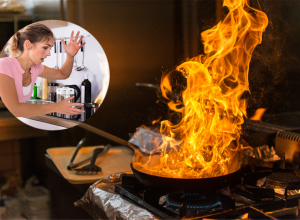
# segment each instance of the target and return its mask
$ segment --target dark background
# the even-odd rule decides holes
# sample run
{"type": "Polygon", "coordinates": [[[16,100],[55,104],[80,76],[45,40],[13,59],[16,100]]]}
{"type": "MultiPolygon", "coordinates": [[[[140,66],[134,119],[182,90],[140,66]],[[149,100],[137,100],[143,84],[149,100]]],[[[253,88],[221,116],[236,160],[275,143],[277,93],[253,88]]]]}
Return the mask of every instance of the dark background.
{"type": "MultiPolygon", "coordinates": [[[[111,2],[103,1],[97,2],[98,7],[91,7],[95,1],[90,1],[82,10],[84,19],[77,20],[81,26],[91,31],[101,44],[106,52],[111,67],[111,80],[107,96],[100,110],[88,123],[120,137],[125,139],[129,138],[128,133],[134,132],[136,127],[146,124],[166,113],[166,109],[162,103],[157,103],[157,97],[155,93],[150,91],[143,91],[134,86],[136,82],[146,82],[158,84],[163,71],[170,70],[188,58],[204,52],[200,37],[201,32],[210,28],[219,22],[227,14],[227,9],[222,7],[222,1],[191,1],[117,1],[111,2]],[[86,22],[97,19],[99,32],[93,29],[93,22],[86,22]],[[120,12],[118,6],[123,9],[120,12]]],[[[257,108],[267,108],[266,114],[269,115],[287,112],[294,112],[300,109],[298,98],[300,93],[298,88],[299,80],[300,41],[298,36],[300,31],[299,16],[300,1],[293,1],[251,0],[250,5],[265,12],[269,19],[269,24],[263,35],[262,43],[254,51],[249,73],[250,90],[251,94],[248,99],[248,117],[251,117],[257,108]]],[[[90,137],[95,141],[106,141],[95,136],[90,137]]]]}
{"type": "Polygon", "coordinates": [[[299,96],[299,68],[300,52],[299,54],[300,44],[299,35],[300,31],[299,20],[300,16],[297,12],[300,8],[300,2],[296,1],[271,1],[266,0],[262,1],[259,1],[262,9],[267,15],[269,19],[269,24],[263,36],[262,44],[258,46],[254,52],[250,67],[249,78],[251,95],[249,99],[249,105],[248,114],[251,115],[256,108],[263,107],[268,109],[266,113],[271,114],[299,111],[300,107],[299,96]]]}
{"type": "MultiPolygon", "coordinates": [[[[163,72],[172,70],[186,59],[203,53],[203,48],[200,37],[201,32],[212,27],[225,17],[228,11],[226,8],[222,8],[222,0],[168,0],[118,1],[92,0],[36,1],[25,0],[32,3],[29,11],[34,15],[34,20],[65,20],[76,24],[87,30],[99,41],[107,56],[110,68],[110,83],[106,98],[97,113],[86,122],[123,139],[129,139],[129,133],[134,133],[135,129],[143,124],[148,125],[154,120],[161,117],[166,119],[167,106],[159,101],[155,92],[150,90],[142,90],[134,85],[138,83],[150,83],[158,85],[163,72]]],[[[257,108],[267,108],[266,114],[276,114],[286,112],[294,112],[300,109],[298,98],[299,94],[299,74],[300,42],[299,35],[300,29],[299,16],[300,2],[292,0],[251,0],[250,5],[256,8],[261,8],[267,15],[269,19],[269,24],[263,35],[262,44],[255,49],[250,65],[249,78],[251,94],[248,99],[248,117],[251,117],[257,108]]],[[[111,143],[113,142],[77,127],[63,131],[50,131],[45,145],[32,152],[34,158],[39,158],[44,154],[46,147],[69,146],[75,146],[82,137],[87,137],[87,145],[97,145],[111,143]]],[[[32,166],[36,172],[36,167],[33,162],[32,166]]],[[[7,33],[11,34],[11,28],[7,33]]]]}
{"type": "MultiPolygon", "coordinates": [[[[64,16],[70,21],[78,24],[87,30],[98,39],[108,58],[111,75],[110,83],[107,95],[99,111],[86,122],[92,125],[124,139],[129,139],[129,133],[133,133],[140,125],[149,125],[152,121],[161,117],[166,118],[167,106],[159,101],[155,92],[150,90],[143,90],[135,86],[136,83],[150,83],[159,85],[162,73],[173,69],[187,58],[195,56],[203,49],[199,36],[202,31],[214,25],[216,21],[216,6],[220,2],[207,1],[88,1],[82,5],[80,1],[68,1],[67,5],[72,5],[73,11],[65,5],[64,16]],[[76,15],[78,11],[83,14],[79,19],[76,15]],[[97,20],[97,28],[94,27],[97,20]]],[[[88,133],[88,143],[95,144],[110,142],[101,137],[88,133]]],[[[81,128],[74,128],[61,133],[67,135],[73,132],[80,132],[81,128]]],[[[64,144],[70,144],[70,139],[64,144]]],[[[74,140],[73,145],[79,140],[74,140]]]]}
{"type": "MultiPolygon", "coordinates": [[[[150,90],[141,90],[134,83],[150,83],[159,85],[162,73],[173,69],[187,58],[191,58],[204,52],[200,37],[201,32],[210,28],[217,24],[227,13],[226,8],[222,8],[222,0],[114,0],[64,0],[60,1],[32,0],[24,0],[32,5],[28,11],[34,15],[34,21],[45,20],[65,20],[76,24],[87,30],[99,41],[107,56],[110,69],[110,82],[106,98],[100,108],[95,115],[85,122],[121,138],[128,140],[129,134],[134,132],[136,128],[144,124],[149,125],[151,121],[161,117],[166,118],[167,108],[163,103],[159,102],[156,93],[150,90]]],[[[251,0],[250,5],[256,8],[261,8],[267,15],[269,19],[269,24],[263,35],[262,44],[255,49],[250,65],[249,78],[251,94],[248,99],[248,116],[251,117],[257,108],[267,108],[266,114],[270,115],[300,111],[299,97],[300,79],[299,71],[300,49],[300,13],[300,1],[292,0],[251,0]]],[[[48,147],[75,146],[83,137],[87,138],[86,145],[103,145],[108,143],[117,144],[77,127],[68,130],[48,132],[47,137],[20,141],[21,155],[21,170],[23,181],[35,173],[46,185],[52,181],[46,181],[48,171],[44,162],[44,155],[48,147]]],[[[2,22],[2,29],[1,48],[12,34],[13,30],[9,25],[2,22]]]]}

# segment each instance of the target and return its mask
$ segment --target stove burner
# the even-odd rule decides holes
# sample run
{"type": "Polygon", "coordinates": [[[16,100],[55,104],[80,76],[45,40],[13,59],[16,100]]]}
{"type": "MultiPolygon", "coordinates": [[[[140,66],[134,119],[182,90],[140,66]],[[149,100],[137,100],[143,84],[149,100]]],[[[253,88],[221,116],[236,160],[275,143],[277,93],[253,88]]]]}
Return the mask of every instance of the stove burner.
{"type": "Polygon", "coordinates": [[[209,210],[211,210],[220,206],[221,206],[221,202],[218,200],[217,196],[212,194],[208,195],[201,194],[197,193],[189,193],[183,194],[175,193],[171,193],[166,196],[165,206],[166,205],[167,205],[173,208],[178,209],[182,207],[184,202],[185,204],[187,209],[209,210]]]}
{"type": "MultiPolygon", "coordinates": [[[[173,191],[173,189],[159,188],[147,188],[140,184],[134,175],[124,175],[122,178],[122,184],[115,184],[115,192],[127,199],[154,213],[162,219],[198,218],[197,219],[203,218],[218,219],[214,216],[220,217],[229,216],[225,219],[231,219],[238,218],[246,213],[249,213],[249,218],[258,219],[268,219],[266,215],[262,212],[253,210],[255,206],[270,212],[283,206],[288,207],[294,204],[294,198],[285,196],[285,198],[275,197],[274,189],[256,187],[250,185],[256,183],[258,179],[270,175],[271,171],[260,171],[256,173],[246,173],[242,182],[247,185],[234,185],[222,190],[204,191],[203,189],[195,192],[187,191],[173,191]],[[242,201],[241,198],[248,198],[250,202],[241,203],[237,207],[236,202],[242,201]],[[251,205],[251,208],[245,207],[251,205]]],[[[286,189],[294,188],[300,186],[300,182],[299,184],[287,184],[286,189]]],[[[298,205],[298,197],[295,197],[295,201],[298,205]]]]}

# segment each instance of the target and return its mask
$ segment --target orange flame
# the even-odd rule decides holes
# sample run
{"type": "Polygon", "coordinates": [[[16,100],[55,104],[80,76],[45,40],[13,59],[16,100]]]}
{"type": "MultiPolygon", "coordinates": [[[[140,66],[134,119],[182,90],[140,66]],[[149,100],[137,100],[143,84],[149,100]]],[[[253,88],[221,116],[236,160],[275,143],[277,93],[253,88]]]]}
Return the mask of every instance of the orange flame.
{"type": "Polygon", "coordinates": [[[102,99],[103,95],[101,91],[95,100],[94,103],[101,104],[103,101],[103,97],[102,99]]]}
{"type": "Polygon", "coordinates": [[[256,110],[254,114],[250,119],[254,121],[262,121],[262,117],[264,113],[267,109],[265,108],[260,108],[256,110]]]}
{"type": "Polygon", "coordinates": [[[97,53],[97,55],[99,59],[99,66],[101,71],[104,75],[103,79],[102,80],[102,87],[101,91],[97,97],[96,98],[94,102],[94,103],[101,104],[103,101],[106,95],[108,88],[110,75],[109,74],[109,70],[108,63],[106,57],[104,53],[97,53]]]}
{"type": "MultiPolygon", "coordinates": [[[[187,80],[187,87],[182,93],[182,101],[173,99],[168,103],[169,109],[182,113],[182,119],[180,123],[175,125],[168,121],[162,121],[160,131],[164,141],[158,145],[161,152],[159,164],[150,167],[150,159],[145,163],[135,162],[133,167],[155,175],[180,178],[204,178],[224,175],[236,170],[239,165],[238,158],[240,153],[244,148],[239,142],[241,131],[241,125],[244,121],[243,117],[246,116],[246,100],[241,98],[243,93],[249,89],[248,77],[249,65],[254,48],[261,43],[263,30],[267,27],[268,19],[265,13],[250,7],[247,0],[224,0],[223,5],[228,7],[229,12],[225,19],[217,25],[201,34],[204,45],[205,55],[201,55],[179,65],[176,70],[181,72],[187,80]]],[[[168,98],[167,93],[172,93],[171,72],[163,76],[161,82],[161,89],[164,97],[168,98]]]]}

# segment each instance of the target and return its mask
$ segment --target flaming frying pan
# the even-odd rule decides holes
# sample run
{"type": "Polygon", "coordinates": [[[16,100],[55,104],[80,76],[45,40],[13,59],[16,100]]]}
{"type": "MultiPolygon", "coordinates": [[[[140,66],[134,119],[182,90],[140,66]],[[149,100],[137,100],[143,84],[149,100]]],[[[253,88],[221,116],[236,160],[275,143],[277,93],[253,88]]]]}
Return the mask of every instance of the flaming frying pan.
{"type": "Polygon", "coordinates": [[[181,178],[175,178],[153,175],[143,172],[133,167],[133,162],[145,158],[149,158],[149,154],[146,154],[141,151],[139,147],[124,140],[115,136],[105,132],[99,129],[84,123],[81,123],[79,126],[87,130],[120,144],[128,147],[134,151],[134,156],[131,164],[131,168],[135,176],[140,183],[147,187],[160,188],[166,188],[186,191],[195,190],[199,191],[204,190],[206,191],[209,190],[219,189],[238,182],[241,178],[243,174],[240,168],[226,175],[208,178],[197,178],[193,179],[181,178]]]}

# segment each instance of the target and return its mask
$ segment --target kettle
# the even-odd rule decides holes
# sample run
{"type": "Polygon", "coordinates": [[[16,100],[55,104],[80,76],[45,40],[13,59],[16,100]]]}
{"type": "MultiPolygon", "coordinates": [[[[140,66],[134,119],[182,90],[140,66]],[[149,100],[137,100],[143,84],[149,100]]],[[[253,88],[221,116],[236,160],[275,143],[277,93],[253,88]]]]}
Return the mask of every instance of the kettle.
{"type": "Polygon", "coordinates": [[[78,102],[76,101],[80,98],[78,97],[81,97],[81,91],[79,87],[78,86],[74,84],[75,85],[67,85],[63,86],[66,87],[73,88],[75,91],[75,95],[74,102],[78,102]]]}

